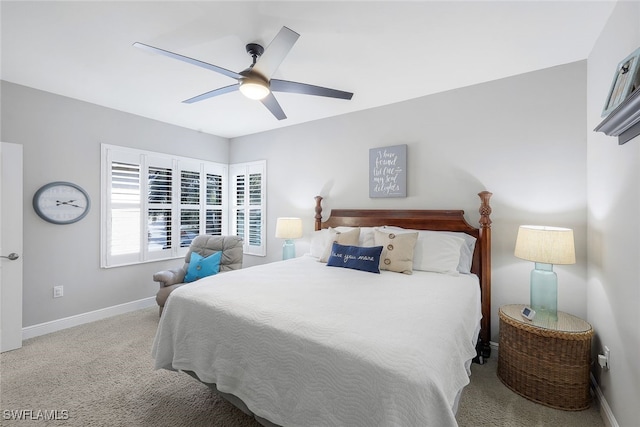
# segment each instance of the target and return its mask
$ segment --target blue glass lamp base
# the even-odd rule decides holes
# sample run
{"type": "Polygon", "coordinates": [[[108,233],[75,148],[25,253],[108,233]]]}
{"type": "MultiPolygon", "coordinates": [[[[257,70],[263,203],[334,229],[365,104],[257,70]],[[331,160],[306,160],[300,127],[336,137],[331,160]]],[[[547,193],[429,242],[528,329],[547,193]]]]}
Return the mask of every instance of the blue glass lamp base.
{"type": "Polygon", "coordinates": [[[283,245],[283,260],[292,259],[290,258],[295,258],[295,245],[291,239],[286,239],[284,244],[283,245]]]}
{"type": "Polygon", "coordinates": [[[557,275],[553,270],[553,264],[535,263],[535,268],[531,271],[530,282],[530,300],[531,308],[536,311],[536,317],[543,317],[552,320],[557,320],[557,275]]]}

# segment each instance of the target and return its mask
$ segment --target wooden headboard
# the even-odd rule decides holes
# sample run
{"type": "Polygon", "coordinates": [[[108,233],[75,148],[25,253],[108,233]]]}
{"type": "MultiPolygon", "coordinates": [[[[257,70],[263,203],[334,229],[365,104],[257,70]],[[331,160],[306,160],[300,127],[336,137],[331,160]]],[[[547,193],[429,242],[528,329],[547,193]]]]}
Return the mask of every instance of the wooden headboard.
{"type": "Polygon", "coordinates": [[[481,291],[482,309],[482,315],[480,337],[483,357],[489,357],[490,351],[489,345],[491,334],[490,320],[491,315],[491,209],[489,202],[492,193],[484,191],[477,194],[480,198],[480,214],[479,227],[473,227],[464,219],[464,210],[380,210],[346,209],[332,209],[330,217],[326,221],[322,221],[322,196],[316,196],[315,219],[315,230],[338,226],[369,227],[389,225],[412,229],[464,232],[477,238],[471,271],[479,277],[481,291]]]}

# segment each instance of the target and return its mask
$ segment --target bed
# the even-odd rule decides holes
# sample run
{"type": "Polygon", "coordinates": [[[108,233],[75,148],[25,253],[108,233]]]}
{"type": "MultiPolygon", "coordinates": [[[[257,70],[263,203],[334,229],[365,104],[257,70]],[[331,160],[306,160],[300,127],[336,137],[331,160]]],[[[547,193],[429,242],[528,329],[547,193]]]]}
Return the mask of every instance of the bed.
{"type": "Polygon", "coordinates": [[[299,426],[417,426],[456,426],[455,415],[463,387],[469,382],[471,359],[481,362],[489,356],[490,318],[490,192],[480,192],[480,227],[472,227],[465,219],[463,210],[375,210],[333,209],[327,221],[322,220],[322,197],[316,197],[315,226],[311,254],[201,279],[172,292],[162,315],[152,349],[156,369],[183,371],[203,382],[264,425],[299,426]],[[441,271],[443,255],[426,255],[433,242],[455,244],[441,254],[459,251],[459,265],[441,271]],[[406,241],[415,239],[409,271],[396,257],[406,241]],[[377,273],[353,267],[356,257],[359,262],[382,267],[377,273]],[[468,261],[469,272],[461,272],[466,244],[473,241],[468,261]],[[379,259],[369,254],[381,250],[379,259]],[[359,242],[352,245],[355,233],[359,242]],[[328,261],[318,261],[328,254],[328,261]]]}

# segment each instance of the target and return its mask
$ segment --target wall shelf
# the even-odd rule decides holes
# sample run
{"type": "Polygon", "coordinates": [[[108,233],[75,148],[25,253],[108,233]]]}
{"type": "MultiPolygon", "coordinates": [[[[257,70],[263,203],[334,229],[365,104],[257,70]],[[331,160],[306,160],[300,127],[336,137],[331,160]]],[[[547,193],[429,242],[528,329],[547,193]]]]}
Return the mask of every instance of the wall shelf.
{"type": "Polygon", "coordinates": [[[640,134],[640,90],[636,90],[628,97],[605,118],[594,130],[602,132],[609,136],[617,136],[619,145],[624,144],[640,134]]]}

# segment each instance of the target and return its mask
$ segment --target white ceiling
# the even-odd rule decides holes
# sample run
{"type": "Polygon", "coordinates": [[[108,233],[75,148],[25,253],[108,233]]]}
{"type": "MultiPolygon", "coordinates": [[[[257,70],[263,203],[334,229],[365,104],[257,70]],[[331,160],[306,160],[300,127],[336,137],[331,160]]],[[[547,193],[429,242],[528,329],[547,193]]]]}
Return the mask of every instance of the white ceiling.
{"type": "Polygon", "coordinates": [[[616,2],[576,1],[491,1],[327,2],[223,1],[179,2],[155,1],[127,2],[98,1],[74,2],[1,1],[2,28],[1,79],[216,135],[230,138],[366,109],[566,63],[586,59],[616,2]],[[235,71],[246,69],[252,60],[245,50],[246,43],[257,42],[266,47],[283,25],[302,35],[273,77],[354,92],[353,99],[349,101],[294,94],[275,93],[288,118],[278,122],[260,102],[246,99],[238,91],[193,104],[184,104],[180,101],[213,89],[233,84],[235,80],[195,66],[135,49],[131,44],[137,41],[179,53],[235,71]]]}

